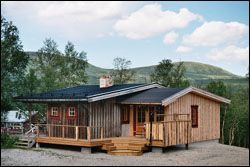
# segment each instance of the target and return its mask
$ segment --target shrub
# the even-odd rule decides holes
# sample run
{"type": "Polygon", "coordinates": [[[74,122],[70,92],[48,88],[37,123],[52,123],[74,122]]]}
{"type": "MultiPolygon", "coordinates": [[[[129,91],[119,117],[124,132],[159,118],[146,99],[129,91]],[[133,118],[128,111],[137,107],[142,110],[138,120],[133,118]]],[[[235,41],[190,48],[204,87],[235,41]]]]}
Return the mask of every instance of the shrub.
{"type": "Polygon", "coordinates": [[[18,137],[12,136],[6,133],[2,133],[1,136],[1,148],[13,148],[15,143],[18,141],[18,137]]]}

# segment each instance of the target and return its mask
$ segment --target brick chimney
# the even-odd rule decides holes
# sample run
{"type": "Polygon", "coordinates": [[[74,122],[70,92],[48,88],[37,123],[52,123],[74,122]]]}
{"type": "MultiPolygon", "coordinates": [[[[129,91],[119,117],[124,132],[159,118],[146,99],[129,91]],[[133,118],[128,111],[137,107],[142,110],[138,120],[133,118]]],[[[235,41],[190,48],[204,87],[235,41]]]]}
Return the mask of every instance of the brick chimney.
{"type": "Polygon", "coordinates": [[[112,86],[113,84],[112,80],[110,76],[103,75],[100,79],[100,83],[99,81],[100,85],[99,83],[100,87],[101,88],[106,88],[112,86]]]}

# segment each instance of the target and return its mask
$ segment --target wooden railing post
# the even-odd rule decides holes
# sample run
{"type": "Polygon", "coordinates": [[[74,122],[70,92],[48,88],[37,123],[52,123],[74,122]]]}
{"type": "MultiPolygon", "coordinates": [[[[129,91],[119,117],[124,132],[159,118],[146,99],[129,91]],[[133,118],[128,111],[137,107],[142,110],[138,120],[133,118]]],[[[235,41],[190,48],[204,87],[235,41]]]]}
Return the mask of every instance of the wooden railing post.
{"type": "Polygon", "coordinates": [[[103,140],[103,127],[101,127],[101,140],[103,140]]]}
{"type": "Polygon", "coordinates": [[[50,124],[48,125],[49,129],[48,127],[49,139],[50,137],[50,124]]]}
{"type": "Polygon", "coordinates": [[[76,140],[78,140],[78,134],[79,130],[78,132],[79,128],[77,125],[75,128],[76,140]]]}
{"type": "Polygon", "coordinates": [[[65,126],[63,124],[62,129],[62,136],[64,139],[65,135],[65,126]]]}
{"type": "Polygon", "coordinates": [[[91,139],[91,129],[88,125],[87,130],[87,138],[89,142],[91,139]]]}

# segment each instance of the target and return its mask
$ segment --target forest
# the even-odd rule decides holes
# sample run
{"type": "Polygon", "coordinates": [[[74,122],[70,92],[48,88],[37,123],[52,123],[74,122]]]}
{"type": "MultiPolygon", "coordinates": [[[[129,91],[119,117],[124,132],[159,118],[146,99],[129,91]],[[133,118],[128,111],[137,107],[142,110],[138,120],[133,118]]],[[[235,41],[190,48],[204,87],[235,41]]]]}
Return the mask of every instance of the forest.
{"type": "MultiPolygon", "coordinates": [[[[20,95],[24,95],[84,84],[87,83],[88,76],[85,69],[88,67],[87,54],[85,51],[77,51],[72,42],[68,42],[63,53],[59,51],[57,43],[52,38],[46,38],[43,45],[37,52],[37,56],[30,56],[23,50],[23,46],[19,36],[18,28],[9,21],[7,21],[1,14],[1,122],[5,117],[5,113],[18,107],[28,111],[29,107],[25,104],[13,101],[13,97],[20,95]]],[[[244,78],[248,83],[246,86],[231,84],[216,80],[212,80],[208,84],[192,83],[184,76],[185,72],[185,68],[181,62],[176,66],[173,65],[172,61],[168,59],[164,59],[154,68],[154,72],[150,76],[152,82],[156,82],[167,87],[186,87],[192,85],[227,98],[231,100],[231,104],[221,106],[221,132],[220,143],[249,148],[249,71],[244,78]]],[[[130,69],[131,61],[124,58],[116,57],[113,62],[114,66],[110,73],[116,84],[121,83],[133,82],[133,78],[137,72],[130,69]]],[[[45,117],[44,105],[40,104],[34,104],[31,109],[39,111],[40,117],[45,117]]]]}

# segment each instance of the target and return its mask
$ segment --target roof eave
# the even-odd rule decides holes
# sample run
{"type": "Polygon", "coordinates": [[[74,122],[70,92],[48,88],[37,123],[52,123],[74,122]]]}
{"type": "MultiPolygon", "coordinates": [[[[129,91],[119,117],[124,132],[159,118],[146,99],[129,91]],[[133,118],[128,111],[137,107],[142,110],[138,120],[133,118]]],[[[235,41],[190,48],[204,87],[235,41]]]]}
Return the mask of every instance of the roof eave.
{"type": "Polygon", "coordinates": [[[87,99],[15,99],[16,101],[25,102],[55,102],[70,101],[87,101],[87,99]]]}

